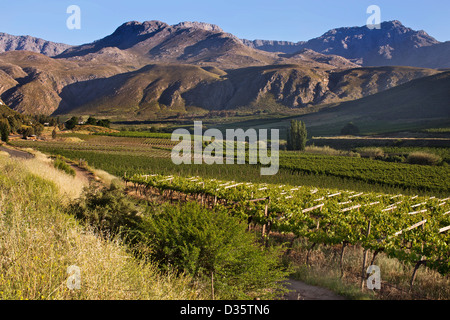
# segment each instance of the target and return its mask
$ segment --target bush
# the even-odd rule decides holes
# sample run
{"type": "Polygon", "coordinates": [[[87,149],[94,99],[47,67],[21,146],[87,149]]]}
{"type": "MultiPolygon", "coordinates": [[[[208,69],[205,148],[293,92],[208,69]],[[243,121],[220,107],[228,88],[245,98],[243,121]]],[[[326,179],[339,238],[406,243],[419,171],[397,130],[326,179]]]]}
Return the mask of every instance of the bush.
{"type": "Polygon", "coordinates": [[[319,154],[333,156],[343,156],[356,157],[360,157],[360,154],[352,151],[347,151],[334,149],[328,146],[321,146],[323,147],[318,146],[310,145],[312,146],[308,146],[305,148],[305,152],[315,154],[319,154]]]}
{"type": "Polygon", "coordinates": [[[246,224],[241,223],[237,218],[230,216],[226,210],[211,211],[195,203],[189,203],[184,205],[174,206],[165,206],[160,213],[154,215],[147,221],[143,230],[146,234],[153,259],[158,262],[163,269],[174,267],[181,272],[185,272],[206,282],[210,280],[213,273],[215,293],[222,299],[245,299],[258,297],[263,298],[274,297],[278,290],[282,290],[279,281],[286,279],[287,272],[281,270],[280,256],[281,252],[278,248],[265,249],[257,244],[255,235],[246,231],[246,224]]]}
{"type": "Polygon", "coordinates": [[[386,157],[385,161],[390,162],[402,163],[406,161],[406,158],[404,156],[398,155],[388,155],[390,156],[386,157]]]}
{"type": "Polygon", "coordinates": [[[385,157],[384,156],[384,151],[382,150],[384,149],[372,147],[374,148],[365,148],[359,151],[359,155],[360,153],[361,157],[365,157],[373,159],[377,159],[385,157]]]}
{"type": "Polygon", "coordinates": [[[411,164],[428,165],[437,165],[442,162],[442,158],[439,156],[435,154],[424,152],[413,152],[408,155],[406,161],[411,164]]]}
{"type": "Polygon", "coordinates": [[[73,213],[79,219],[85,222],[105,234],[113,235],[122,231],[127,232],[131,232],[139,227],[141,220],[139,208],[119,189],[113,183],[109,189],[99,189],[93,186],[86,190],[81,198],[71,204],[69,212],[73,213]]]}
{"type": "Polygon", "coordinates": [[[54,167],[65,172],[70,175],[75,177],[76,173],[74,169],[69,165],[59,156],[57,157],[56,157],[53,164],[54,164],[54,167]]]}

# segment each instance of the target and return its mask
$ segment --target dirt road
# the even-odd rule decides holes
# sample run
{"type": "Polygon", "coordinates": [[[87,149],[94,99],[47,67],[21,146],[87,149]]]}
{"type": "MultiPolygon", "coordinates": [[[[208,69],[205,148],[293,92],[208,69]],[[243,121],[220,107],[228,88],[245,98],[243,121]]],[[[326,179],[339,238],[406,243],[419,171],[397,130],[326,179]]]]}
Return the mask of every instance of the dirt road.
{"type": "Polygon", "coordinates": [[[300,281],[289,279],[286,283],[286,288],[293,290],[285,296],[285,300],[347,300],[343,297],[338,295],[327,289],[310,285],[300,281]]]}
{"type": "Polygon", "coordinates": [[[27,152],[14,149],[7,148],[3,146],[0,146],[0,151],[3,151],[9,153],[12,157],[16,157],[26,159],[30,159],[34,157],[33,155],[27,152]]]}

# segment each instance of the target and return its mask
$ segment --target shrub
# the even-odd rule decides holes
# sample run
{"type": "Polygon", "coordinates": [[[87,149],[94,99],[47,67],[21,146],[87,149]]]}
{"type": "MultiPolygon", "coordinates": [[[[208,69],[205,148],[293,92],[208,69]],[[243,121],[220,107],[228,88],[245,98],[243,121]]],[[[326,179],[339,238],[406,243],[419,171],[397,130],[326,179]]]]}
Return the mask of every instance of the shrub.
{"type": "Polygon", "coordinates": [[[409,154],[407,158],[407,162],[411,164],[430,165],[436,165],[442,162],[442,158],[439,156],[435,154],[424,152],[413,152],[409,154]]]}
{"type": "Polygon", "coordinates": [[[211,211],[195,203],[189,203],[184,205],[174,206],[165,206],[160,213],[154,215],[147,220],[143,229],[151,247],[151,255],[160,265],[164,269],[172,267],[209,282],[213,273],[215,293],[222,299],[245,299],[257,297],[264,298],[273,297],[281,287],[279,281],[285,279],[286,272],[281,270],[280,252],[279,248],[273,248],[265,249],[257,244],[255,235],[246,231],[246,224],[241,223],[237,218],[230,216],[228,212],[224,210],[211,211]]]}
{"type": "Polygon", "coordinates": [[[72,176],[75,176],[76,174],[75,170],[69,165],[59,156],[55,158],[54,163],[54,167],[58,169],[63,171],[72,176]]]}
{"type": "Polygon", "coordinates": [[[75,215],[75,217],[83,221],[92,226],[99,231],[106,234],[113,235],[122,231],[130,233],[137,228],[141,221],[140,212],[139,208],[119,189],[112,183],[109,189],[102,189],[92,186],[86,190],[81,198],[71,204],[69,211],[75,215]]]}
{"type": "Polygon", "coordinates": [[[389,155],[385,160],[385,161],[390,162],[394,162],[401,163],[406,161],[406,158],[404,156],[398,155],[389,155]]]}
{"type": "Polygon", "coordinates": [[[323,147],[311,145],[312,146],[308,146],[305,148],[305,152],[315,154],[320,154],[332,156],[343,156],[356,157],[360,157],[360,154],[355,152],[334,149],[328,146],[323,146],[323,147]]]}
{"type": "Polygon", "coordinates": [[[359,151],[359,154],[362,156],[360,157],[365,157],[373,159],[382,158],[384,157],[384,151],[382,150],[384,149],[372,147],[374,148],[365,148],[359,151]]]}

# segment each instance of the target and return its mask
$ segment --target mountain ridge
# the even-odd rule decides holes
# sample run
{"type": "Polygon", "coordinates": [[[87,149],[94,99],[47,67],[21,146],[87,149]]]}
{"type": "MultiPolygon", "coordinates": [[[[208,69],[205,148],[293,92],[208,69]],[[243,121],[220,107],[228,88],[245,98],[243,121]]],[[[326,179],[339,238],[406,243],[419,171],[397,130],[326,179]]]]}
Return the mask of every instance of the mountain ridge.
{"type": "MultiPolygon", "coordinates": [[[[71,47],[53,57],[27,51],[13,51],[0,53],[0,98],[14,109],[24,113],[58,114],[81,113],[100,115],[126,115],[149,118],[166,113],[187,112],[191,109],[215,110],[280,108],[294,109],[358,99],[382,92],[415,79],[430,76],[441,72],[433,68],[425,67],[432,62],[445,65],[448,56],[436,54],[436,47],[445,53],[450,47],[421,32],[407,28],[397,21],[381,24],[392,33],[392,41],[399,43],[398,39],[406,39],[408,48],[416,47],[424,64],[420,67],[399,67],[393,66],[363,67],[333,52],[351,49],[361,38],[354,27],[333,29],[313,41],[298,43],[304,46],[316,42],[315,49],[305,47],[292,53],[270,52],[251,48],[242,40],[213,24],[187,21],[172,25],[156,20],[142,22],[132,21],[121,24],[112,34],[90,43],[71,47]],[[329,46],[322,46],[327,41],[329,46]]],[[[386,47],[382,52],[377,51],[375,57],[396,57],[397,52],[386,47]]],[[[272,45],[285,45],[290,43],[272,41],[272,45]]],[[[351,56],[354,61],[359,57],[351,56]]]]}

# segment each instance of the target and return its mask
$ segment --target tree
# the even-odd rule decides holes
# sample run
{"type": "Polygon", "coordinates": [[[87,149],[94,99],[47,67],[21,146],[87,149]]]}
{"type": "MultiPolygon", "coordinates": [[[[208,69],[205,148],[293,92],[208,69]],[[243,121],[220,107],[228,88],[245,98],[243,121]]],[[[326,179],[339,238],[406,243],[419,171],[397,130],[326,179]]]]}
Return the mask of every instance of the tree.
{"type": "Polygon", "coordinates": [[[176,270],[187,273],[197,278],[207,281],[214,279],[213,285],[216,292],[224,299],[250,299],[256,296],[268,298],[280,288],[280,283],[287,274],[281,267],[280,256],[281,252],[279,247],[264,249],[257,243],[256,235],[247,231],[247,226],[237,218],[230,215],[225,209],[209,210],[195,203],[190,203],[179,206],[161,206],[161,212],[147,217],[142,225],[142,233],[146,239],[144,242],[149,244],[151,257],[158,263],[163,270],[176,270]]]}
{"type": "Polygon", "coordinates": [[[34,130],[34,134],[37,136],[40,136],[42,133],[44,129],[44,126],[40,123],[38,123],[33,126],[34,130]]]}
{"type": "Polygon", "coordinates": [[[103,127],[110,128],[110,120],[108,119],[102,119],[97,121],[97,126],[101,126],[103,127]]]}
{"type": "Polygon", "coordinates": [[[69,130],[71,130],[75,128],[75,127],[78,123],[78,117],[73,116],[73,117],[66,121],[65,124],[66,128],[69,130]]]}
{"type": "Polygon", "coordinates": [[[87,125],[96,125],[97,123],[97,119],[93,118],[95,117],[90,116],[89,117],[86,122],[87,125]]]}
{"type": "Polygon", "coordinates": [[[301,151],[305,149],[307,138],[307,132],[305,124],[301,121],[297,120],[291,120],[290,127],[288,128],[287,137],[287,149],[290,150],[297,150],[301,151]]]}
{"type": "Polygon", "coordinates": [[[9,117],[8,120],[10,126],[11,132],[17,132],[21,127],[21,121],[19,120],[15,117],[9,117]]]}
{"type": "Polygon", "coordinates": [[[357,135],[360,133],[359,129],[355,124],[354,126],[353,122],[350,122],[344,126],[341,130],[341,134],[344,135],[357,135]]]}
{"type": "Polygon", "coordinates": [[[7,119],[1,119],[0,122],[0,128],[1,140],[5,142],[8,142],[9,138],[9,134],[11,129],[9,123],[7,119]]]}
{"type": "Polygon", "coordinates": [[[32,127],[28,127],[24,129],[22,133],[24,139],[25,139],[30,136],[34,134],[34,128],[32,127]]]}

